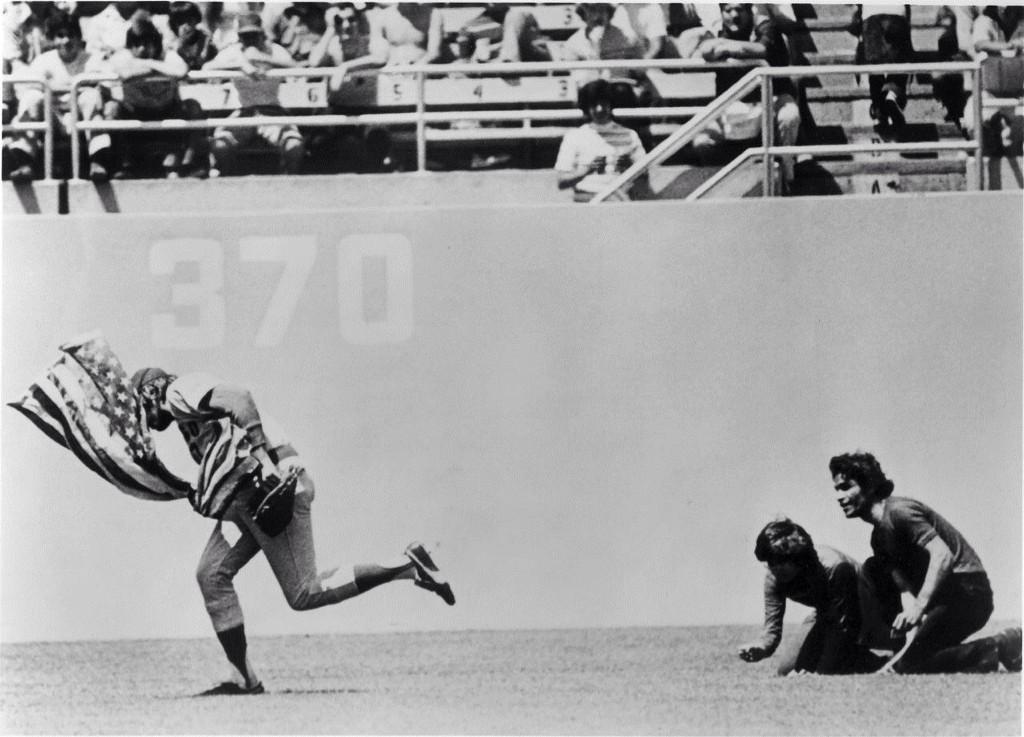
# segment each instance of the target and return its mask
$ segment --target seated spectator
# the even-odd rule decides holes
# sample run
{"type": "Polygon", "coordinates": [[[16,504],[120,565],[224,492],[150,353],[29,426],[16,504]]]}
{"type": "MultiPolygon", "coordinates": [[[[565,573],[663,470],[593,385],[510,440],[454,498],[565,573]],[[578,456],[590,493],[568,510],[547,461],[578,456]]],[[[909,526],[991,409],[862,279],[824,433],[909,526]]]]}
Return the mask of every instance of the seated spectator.
{"type": "MultiPolygon", "coordinates": [[[[585,23],[563,45],[563,58],[568,61],[583,61],[633,59],[642,59],[645,50],[641,40],[634,35],[627,35],[620,25],[611,23],[615,12],[614,5],[607,3],[581,3],[576,6],[576,12],[585,23]]],[[[597,78],[622,77],[627,75],[627,71],[623,69],[614,74],[611,70],[577,70],[572,73],[579,87],[597,78]]]]}
{"type": "MultiPolygon", "coordinates": [[[[53,111],[57,118],[56,133],[67,137],[70,124],[70,93],[72,80],[83,73],[104,71],[101,59],[86,50],[78,19],[64,11],[48,16],[44,27],[46,39],[56,47],[39,55],[27,69],[27,74],[47,78],[53,97],[53,111]]],[[[27,181],[33,178],[35,165],[40,151],[39,136],[32,132],[12,136],[7,149],[10,160],[11,179],[15,181],[27,181]]],[[[31,85],[21,85],[16,91],[18,98],[16,121],[34,122],[43,120],[45,93],[38,87],[31,85]]],[[[96,181],[105,181],[109,176],[109,134],[87,134],[90,177],[96,181]]],[[[81,119],[86,120],[100,117],[102,113],[102,100],[100,91],[96,86],[84,85],[77,89],[77,103],[81,119]]]]}
{"type": "Polygon", "coordinates": [[[387,66],[414,64],[446,63],[452,60],[453,56],[443,42],[444,32],[442,12],[431,5],[415,3],[390,3],[379,10],[373,29],[387,44],[388,52],[387,66]]]}
{"type": "Polygon", "coordinates": [[[1020,55],[1024,49],[1024,6],[986,6],[972,25],[972,43],[977,56],[1001,55],[1011,57],[1020,55]]]}
{"type": "Polygon", "coordinates": [[[82,16],[80,21],[87,50],[91,53],[107,59],[115,52],[124,50],[124,42],[126,34],[133,21],[150,18],[150,11],[145,4],[137,2],[113,2],[106,4],[98,13],[87,15],[82,14],[85,7],[76,7],[75,14],[82,16]]]}
{"type": "Polygon", "coordinates": [[[305,154],[305,141],[295,125],[276,125],[265,117],[286,114],[279,104],[278,91],[282,80],[278,78],[266,78],[266,71],[277,68],[295,68],[297,64],[283,47],[268,41],[259,15],[253,12],[239,17],[238,42],[230,45],[204,66],[205,70],[238,70],[246,74],[244,78],[234,80],[239,96],[240,108],[232,112],[231,118],[245,117],[262,118],[262,122],[250,128],[217,128],[214,132],[211,145],[216,171],[211,170],[211,176],[234,172],[238,149],[258,138],[277,148],[280,154],[280,168],[285,173],[298,173],[305,154]]]}
{"type": "MultiPolygon", "coordinates": [[[[614,121],[614,111],[612,85],[607,80],[599,79],[585,84],[579,91],[579,106],[587,120],[581,127],[567,132],[561,143],[555,165],[559,190],[573,188],[575,201],[586,202],[607,186],[621,173],[645,155],[645,151],[638,134],[614,121]]],[[[641,199],[649,193],[647,178],[645,174],[633,186],[629,194],[629,199],[641,199]]]]}
{"type": "MultiPolygon", "coordinates": [[[[104,106],[104,117],[109,120],[126,119],[149,121],[171,119],[195,120],[203,118],[203,111],[195,100],[181,100],[177,82],[189,72],[186,62],[174,51],[163,52],[161,34],[151,22],[142,19],[133,24],[126,34],[125,51],[115,53],[109,60],[109,65],[122,81],[120,100],[110,99],[104,106]]],[[[164,175],[175,178],[184,170],[191,171],[195,176],[204,177],[209,169],[205,131],[146,134],[147,143],[151,144],[165,137],[170,150],[163,159],[164,175]]],[[[137,169],[136,161],[138,157],[127,145],[128,134],[123,134],[114,140],[121,155],[121,167],[114,177],[121,178],[129,176],[137,169]]]]}
{"type": "Polygon", "coordinates": [[[761,639],[741,647],[738,654],[745,662],[756,662],[769,657],[776,651],[781,641],[787,599],[814,609],[805,621],[800,636],[791,640],[778,659],[777,674],[781,676],[806,673],[829,674],[865,673],[878,669],[885,661],[860,644],[862,617],[859,562],[841,552],[826,546],[815,547],[810,536],[802,527],[784,516],[767,524],[757,535],[754,556],[768,568],[764,581],[764,624],[761,639]]]}
{"type": "MultiPolygon", "coordinates": [[[[856,54],[857,64],[895,64],[910,63],[915,59],[910,30],[910,5],[858,5],[850,26],[851,32],[860,38],[856,54]]],[[[882,130],[890,129],[898,134],[905,125],[906,90],[909,78],[907,74],[868,75],[871,101],[870,114],[882,130]]]]}
{"type": "Polygon", "coordinates": [[[174,52],[185,61],[189,71],[199,70],[217,55],[217,48],[214,44],[211,35],[202,25],[202,14],[197,4],[193,2],[171,2],[169,12],[168,23],[174,39],[168,44],[168,50],[174,52]]]}
{"type": "Polygon", "coordinates": [[[666,20],[666,29],[668,36],[668,42],[674,45],[679,58],[689,59],[697,57],[700,44],[713,35],[710,29],[705,26],[703,16],[695,3],[669,3],[666,20]]]}
{"type": "Polygon", "coordinates": [[[497,62],[546,62],[552,60],[547,40],[543,35],[534,14],[526,8],[512,6],[507,3],[489,3],[480,15],[466,23],[460,30],[457,37],[460,61],[497,62]]]}
{"type": "MultiPolygon", "coordinates": [[[[1024,91],[1024,6],[985,6],[972,28],[972,43],[976,58],[982,59],[983,98],[1000,98],[1019,99],[1024,91]]],[[[997,111],[984,122],[985,152],[994,155],[1012,155],[1019,156],[1022,148],[1019,135],[1015,135],[1012,120],[1016,114],[1012,106],[997,111]]]]}
{"type": "Polygon", "coordinates": [[[374,34],[371,22],[362,3],[334,3],[325,13],[326,29],[317,44],[311,51],[307,62],[309,67],[333,67],[339,70],[329,80],[329,89],[332,95],[339,93],[349,72],[366,68],[376,68],[384,65],[388,59],[389,48],[382,35],[374,34]]]}
{"type": "Polygon", "coordinates": [[[656,3],[621,3],[615,10],[610,21],[611,25],[621,29],[626,37],[638,50],[642,59],[675,58],[679,56],[676,46],[668,41],[667,18],[663,5],[656,3]]]}
{"type": "Polygon", "coordinates": [[[206,2],[202,4],[204,26],[211,36],[213,44],[219,49],[224,49],[238,41],[238,27],[242,16],[252,13],[260,14],[262,23],[265,28],[273,26],[278,18],[279,10],[284,6],[262,2],[206,2]]]}
{"type": "MultiPolygon", "coordinates": [[[[971,28],[974,19],[968,6],[939,6],[935,23],[943,29],[937,44],[938,60],[946,62],[971,60],[974,56],[971,41],[971,28]]],[[[965,108],[967,96],[964,84],[964,75],[957,73],[935,73],[933,77],[933,97],[942,104],[946,111],[944,120],[960,124],[965,108]]]]}
{"type": "MultiPolygon", "coordinates": [[[[762,59],[772,66],[789,66],[789,53],[783,36],[772,19],[766,16],[755,24],[752,4],[721,4],[721,28],[717,36],[702,43],[700,53],[704,59],[711,62],[762,59]]],[[[762,103],[757,92],[744,100],[733,104],[720,119],[697,135],[693,143],[694,151],[703,158],[710,158],[726,141],[753,141],[760,136],[761,129],[762,103]]],[[[775,78],[773,82],[773,102],[775,129],[774,144],[781,146],[791,146],[796,144],[801,122],[801,118],[792,81],[787,78],[775,78]]],[[[716,95],[721,95],[747,73],[747,69],[721,70],[716,74],[716,95]]],[[[793,178],[794,156],[779,157],[784,186],[788,187],[793,178]]]]}
{"type": "Polygon", "coordinates": [[[301,2],[288,5],[277,22],[272,40],[286,49],[298,63],[305,64],[308,60],[311,52],[317,45],[326,30],[325,13],[324,8],[318,3],[301,2]]]}

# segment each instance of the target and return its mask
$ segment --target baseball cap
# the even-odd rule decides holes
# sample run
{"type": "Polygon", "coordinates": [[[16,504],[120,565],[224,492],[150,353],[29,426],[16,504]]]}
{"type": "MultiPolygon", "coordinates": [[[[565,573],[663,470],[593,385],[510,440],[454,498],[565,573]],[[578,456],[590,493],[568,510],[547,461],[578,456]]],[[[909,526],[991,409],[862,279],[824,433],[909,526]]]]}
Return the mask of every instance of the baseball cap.
{"type": "Polygon", "coordinates": [[[138,393],[143,386],[151,382],[161,378],[166,378],[170,375],[161,368],[155,367],[145,367],[136,371],[132,376],[130,382],[134,391],[138,393]]]}
{"type": "Polygon", "coordinates": [[[264,30],[261,17],[258,13],[246,13],[239,16],[237,34],[252,33],[258,32],[262,33],[264,30]]]}

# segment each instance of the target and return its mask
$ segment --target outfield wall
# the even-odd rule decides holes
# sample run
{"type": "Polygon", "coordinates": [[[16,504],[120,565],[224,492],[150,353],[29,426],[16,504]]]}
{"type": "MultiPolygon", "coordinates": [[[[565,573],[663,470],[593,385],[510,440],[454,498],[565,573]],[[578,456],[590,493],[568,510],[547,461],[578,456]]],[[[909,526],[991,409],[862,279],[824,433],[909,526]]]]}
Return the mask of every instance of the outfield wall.
{"type": "MultiPolygon", "coordinates": [[[[752,557],[753,537],[766,519],[783,510],[808,525],[815,537],[864,557],[869,528],[843,519],[831,496],[826,462],[832,454],[860,447],[876,451],[902,493],[928,500],[963,528],[988,565],[997,589],[997,616],[1019,618],[1021,542],[1022,230],[1019,193],[917,197],[813,199],[641,205],[357,209],[301,213],[25,217],[5,219],[3,258],[3,393],[10,402],[54,356],[59,342],[99,327],[130,370],[153,362],[178,371],[205,370],[252,386],[260,403],[286,425],[320,478],[321,519],[344,520],[347,544],[359,551],[418,529],[445,541],[471,597],[442,620],[431,611],[419,626],[578,625],[755,621],[760,617],[760,570],[752,557]]],[[[7,568],[59,562],[28,519],[68,503],[67,485],[100,485],[8,409],[3,422],[3,553],[7,568]]],[[[186,530],[184,516],[169,523],[146,515],[132,521],[150,534],[188,537],[186,564],[148,560],[147,574],[172,582],[197,559],[203,535],[186,530]]],[[[152,506],[91,490],[88,501],[110,511],[152,506]]],[[[3,600],[67,594],[39,591],[5,575],[3,600]]],[[[103,566],[102,543],[89,536],[78,554],[103,566]]],[[[381,614],[369,604],[350,616],[372,629],[381,614]]],[[[14,609],[2,613],[7,627],[34,625],[14,609]]],[[[77,524],[51,519],[68,541],[74,547],[77,524]]],[[[95,508],[73,507],[67,514],[94,516],[95,508]]]]}

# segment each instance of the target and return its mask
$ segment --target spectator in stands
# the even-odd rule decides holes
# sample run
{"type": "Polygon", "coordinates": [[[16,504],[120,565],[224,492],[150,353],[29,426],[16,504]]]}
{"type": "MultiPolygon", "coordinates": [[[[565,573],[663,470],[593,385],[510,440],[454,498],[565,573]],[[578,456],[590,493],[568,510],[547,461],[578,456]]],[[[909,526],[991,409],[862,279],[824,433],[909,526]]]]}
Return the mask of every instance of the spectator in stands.
{"type": "Polygon", "coordinates": [[[373,29],[388,45],[388,66],[413,64],[443,63],[452,61],[453,55],[443,42],[444,34],[443,17],[440,10],[431,5],[415,3],[390,3],[379,10],[373,29]]]}
{"type": "MultiPolygon", "coordinates": [[[[578,128],[568,132],[562,140],[555,165],[559,189],[573,189],[575,201],[586,202],[644,155],[645,151],[638,133],[615,122],[612,86],[607,80],[599,79],[588,83],[579,90],[578,104],[584,115],[586,122],[578,128]]],[[[649,193],[646,174],[632,186],[629,196],[632,200],[642,198],[649,193]]]]}
{"type": "Polygon", "coordinates": [[[638,50],[642,59],[678,58],[677,46],[668,42],[667,17],[666,12],[662,5],[657,3],[621,3],[615,10],[610,22],[612,26],[619,28],[638,50]]]}
{"type": "MultiPolygon", "coordinates": [[[[972,41],[976,57],[982,59],[983,93],[985,98],[1004,98],[1015,100],[1020,98],[1024,89],[1024,6],[985,6],[972,28],[972,41]]],[[[985,152],[995,155],[1013,154],[1019,157],[1022,147],[1019,135],[1015,135],[1012,119],[1015,115],[1014,106],[1010,105],[995,112],[985,123],[985,152]]]]}
{"type": "Polygon", "coordinates": [[[714,35],[705,24],[697,5],[690,3],[670,3],[667,10],[666,25],[669,43],[673,44],[679,57],[685,59],[697,57],[700,44],[714,35]]]}
{"type": "MultiPolygon", "coordinates": [[[[150,19],[150,9],[144,4],[137,2],[111,2],[104,7],[98,13],[81,17],[80,23],[83,29],[83,36],[88,51],[103,58],[108,58],[115,52],[124,50],[124,43],[127,31],[135,20],[150,19]]],[[[86,7],[76,7],[76,14],[82,16],[86,7]]]]}
{"type": "MultiPolygon", "coordinates": [[[[108,62],[121,81],[121,100],[108,100],[104,106],[104,117],[109,120],[126,119],[152,121],[172,118],[190,120],[203,118],[203,111],[195,100],[181,100],[177,82],[189,72],[186,62],[174,51],[163,52],[161,34],[152,23],[146,20],[137,20],[126,34],[125,51],[115,53],[108,62]]],[[[201,178],[209,170],[205,131],[192,131],[186,133],[146,134],[146,144],[158,143],[160,138],[166,138],[170,149],[163,158],[162,166],[165,176],[175,177],[186,170],[201,178]]],[[[123,134],[114,140],[120,152],[121,167],[114,177],[121,178],[129,176],[137,169],[138,154],[127,145],[128,134],[123,134]]]]}
{"type": "Polygon", "coordinates": [[[208,70],[238,70],[246,74],[244,78],[235,80],[241,107],[231,114],[232,118],[243,117],[264,118],[263,122],[251,128],[219,128],[214,131],[211,145],[216,171],[211,170],[211,176],[234,172],[238,148],[258,138],[277,148],[280,154],[280,166],[283,173],[298,173],[305,154],[305,143],[302,135],[294,125],[279,125],[267,120],[265,116],[284,115],[277,96],[282,79],[266,77],[266,71],[278,68],[295,68],[297,64],[282,46],[268,42],[259,13],[249,13],[239,17],[238,42],[230,45],[203,67],[208,70]]]}
{"type": "MultiPolygon", "coordinates": [[[[935,23],[943,29],[938,41],[938,61],[966,61],[974,57],[971,39],[971,29],[975,15],[971,13],[971,6],[939,6],[935,23]]],[[[963,115],[967,98],[967,93],[964,86],[964,75],[957,73],[936,73],[933,77],[933,95],[946,109],[945,120],[959,124],[963,115]]]]}
{"type": "Polygon", "coordinates": [[[543,35],[534,14],[527,8],[513,6],[507,3],[489,3],[480,15],[467,22],[459,31],[456,39],[460,61],[491,62],[544,62],[553,60],[547,40],[543,35]]]}
{"type": "Polygon", "coordinates": [[[325,14],[324,8],[318,3],[301,2],[288,5],[275,25],[273,40],[287,50],[298,63],[305,64],[308,60],[312,51],[320,41],[326,29],[325,14]]]}
{"type": "MultiPolygon", "coordinates": [[[[644,48],[638,37],[627,35],[621,26],[611,23],[616,10],[611,3],[581,3],[576,6],[576,12],[584,23],[565,43],[562,54],[566,60],[592,61],[598,60],[639,59],[643,57],[644,48]]],[[[580,70],[572,73],[579,86],[599,77],[625,76],[626,70],[614,74],[610,71],[580,70]]]]}
{"type": "MultiPolygon", "coordinates": [[[[57,118],[57,131],[66,137],[70,120],[70,91],[73,78],[84,73],[104,71],[101,59],[86,50],[78,19],[64,11],[50,16],[45,21],[45,38],[56,47],[39,55],[28,68],[28,74],[47,79],[53,96],[53,110],[57,118]]],[[[34,165],[40,150],[39,138],[31,132],[21,135],[13,136],[9,144],[11,179],[15,181],[28,181],[34,176],[34,165]]],[[[109,176],[109,155],[110,137],[106,134],[88,134],[89,174],[94,181],[105,181],[109,176]]],[[[19,105],[16,121],[43,121],[45,93],[36,86],[25,85],[17,91],[19,105]]],[[[85,84],[77,89],[77,101],[80,117],[85,120],[102,116],[102,100],[99,88],[85,84]]]]}
{"type": "Polygon", "coordinates": [[[1024,45],[1024,7],[1019,6],[986,6],[974,23],[972,29],[973,48],[978,56],[999,55],[1012,57],[1021,55],[1024,45]]]}
{"type": "Polygon", "coordinates": [[[311,51],[307,62],[310,67],[331,67],[340,69],[330,78],[329,89],[332,95],[340,92],[348,73],[360,69],[381,67],[388,61],[389,47],[381,35],[374,33],[363,3],[334,3],[325,13],[326,28],[316,46],[311,51]]]}
{"type": "Polygon", "coordinates": [[[190,71],[199,70],[217,55],[217,48],[213,43],[211,34],[202,27],[202,14],[197,4],[193,2],[172,2],[169,9],[168,23],[174,39],[168,44],[168,50],[173,51],[184,60],[190,71]]]}
{"type": "MultiPolygon", "coordinates": [[[[857,64],[893,64],[910,63],[915,59],[910,30],[910,6],[893,4],[858,5],[850,26],[850,32],[860,38],[857,48],[857,64]]],[[[898,134],[905,125],[906,90],[909,77],[905,74],[868,74],[871,102],[870,114],[884,131],[890,129],[898,134]]]]}
{"type": "MultiPolygon", "coordinates": [[[[762,17],[756,24],[752,4],[721,4],[721,28],[717,37],[701,43],[700,52],[705,61],[715,61],[764,59],[771,66],[789,66],[789,52],[782,34],[771,17],[762,17]]],[[[701,158],[708,159],[728,141],[749,141],[758,138],[761,128],[762,103],[757,92],[742,101],[733,104],[720,119],[697,135],[693,143],[694,150],[701,158]]],[[[787,78],[775,78],[773,84],[773,101],[776,145],[791,146],[796,144],[801,122],[801,118],[792,81],[787,78]]],[[[720,70],[716,76],[716,95],[721,95],[747,72],[746,67],[735,70],[720,70]]],[[[784,186],[791,184],[793,178],[794,156],[780,157],[784,186]]]]}

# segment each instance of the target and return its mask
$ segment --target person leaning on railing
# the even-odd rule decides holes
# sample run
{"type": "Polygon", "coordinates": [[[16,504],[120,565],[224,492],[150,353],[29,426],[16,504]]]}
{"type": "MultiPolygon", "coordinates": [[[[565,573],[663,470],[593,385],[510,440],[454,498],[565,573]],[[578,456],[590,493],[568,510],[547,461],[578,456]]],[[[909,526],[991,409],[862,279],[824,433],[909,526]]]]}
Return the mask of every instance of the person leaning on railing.
{"type": "Polygon", "coordinates": [[[985,151],[993,155],[1011,155],[1020,156],[1022,147],[1019,135],[1015,136],[1012,119],[1015,115],[1016,102],[1024,95],[1024,6],[985,6],[974,22],[972,29],[972,46],[976,58],[981,59],[983,84],[983,100],[1002,99],[1012,100],[1013,104],[1000,107],[984,122],[986,137],[985,151]]]}
{"type": "Polygon", "coordinates": [[[185,62],[190,71],[201,70],[204,64],[216,57],[218,52],[211,35],[202,25],[202,14],[197,4],[193,2],[171,2],[168,15],[168,25],[175,38],[167,45],[168,50],[176,52],[185,62]]]}
{"type": "Polygon", "coordinates": [[[480,14],[464,24],[457,34],[456,39],[459,61],[492,62],[544,62],[553,60],[547,39],[542,33],[535,16],[528,8],[513,6],[507,3],[488,3],[480,14]]]}
{"type": "Polygon", "coordinates": [[[267,78],[266,71],[277,68],[293,68],[298,65],[284,47],[268,42],[259,14],[248,13],[240,17],[238,31],[239,41],[228,46],[204,66],[204,70],[240,70],[246,77],[233,80],[239,96],[240,108],[231,113],[230,118],[250,117],[263,119],[251,128],[236,128],[218,127],[213,133],[211,148],[215,166],[210,175],[235,173],[238,149],[257,138],[276,148],[280,155],[280,168],[283,173],[294,174],[300,170],[305,154],[305,140],[296,126],[274,124],[268,116],[285,115],[278,98],[281,78],[267,78]]]}
{"type": "MultiPolygon", "coordinates": [[[[163,52],[162,35],[151,22],[144,20],[133,23],[126,33],[125,50],[114,54],[108,62],[111,69],[121,80],[121,99],[109,99],[104,105],[104,118],[109,120],[128,119],[147,121],[171,119],[197,120],[204,117],[202,108],[196,100],[183,100],[180,95],[178,81],[188,73],[187,63],[174,51],[163,52]]],[[[165,139],[170,149],[163,158],[162,166],[165,176],[172,178],[184,173],[202,178],[208,174],[208,154],[204,130],[147,135],[147,145],[156,142],[157,138],[165,139]]],[[[113,176],[120,178],[131,177],[138,167],[139,153],[125,140],[132,134],[121,134],[113,140],[120,155],[119,169],[113,176]]]]}
{"type": "MultiPolygon", "coordinates": [[[[103,72],[102,59],[86,50],[78,19],[64,11],[47,17],[44,28],[47,40],[56,47],[39,55],[27,68],[27,75],[46,79],[53,97],[53,110],[56,116],[56,129],[66,137],[70,128],[71,104],[70,91],[74,77],[87,72],[103,72]]],[[[40,148],[39,138],[34,131],[11,135],[7,148],[10,161],[11,180],[22,182],[32,180],[40,148]]],[[[39,86],[24,84],[17,86],[18,108],[14,121],[35,122],[43,121],[45,93],[39,86]]],[[[110,146],[110,138],[107,133],[87,135],[90,160],[90,175],[104,180],[109,174],[101,162],[110,146]]],[[[79,86],[76,94],[80,119],[94,119],[102,115],[102,100],[100,92],[95,86],[79,86]]]]}
{"type": "MultiPolygon", "coordinates": [[[[772,17],[761,17],[756,23],[752,4],[721,4],[722,25],[717,37],[705,40],[698,50],[705,61],[713,62],[764,59],[770,66],[783,67],[789,66],[789,51],[783,35],[772,17]]],[[[726,110],[725,114],[698,134],[693,141],[694,152],[702,159],[712,158],[727,142],[753,141],[760,135],[763,110],[758,93],[754,93],[743,101],[735,103],[726,110]]],[[[781,76],[773,81],[773,100],[776,146],[791,146],[796,144],[801,122],[795,87],[790,79],[781,76]]],[[[746,68],[734,70],[719,70],[716,75],[716,95],[721,95],[744,76],[746,68]]],[[[780,157],[784,186],[791,184],[794,174],[794,156],[780,157]]]]}

